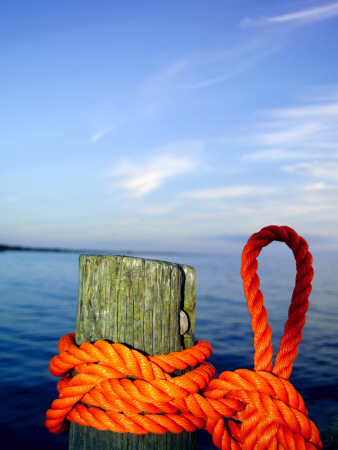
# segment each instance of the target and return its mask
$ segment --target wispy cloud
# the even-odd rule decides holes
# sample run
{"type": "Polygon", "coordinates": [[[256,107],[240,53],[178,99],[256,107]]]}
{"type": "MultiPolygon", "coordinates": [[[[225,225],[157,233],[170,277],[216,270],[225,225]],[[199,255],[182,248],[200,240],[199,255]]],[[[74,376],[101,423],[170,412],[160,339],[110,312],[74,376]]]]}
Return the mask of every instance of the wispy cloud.
{"type": "Polygon", "coordinates": [[[163,69],[156,72],[151,75],[145,80],[141,89],[141,96],[148,96],[153,94],[173,89],[175,84],[175,80],[191,67],[193,64],[193,60],[190,58],[181,58],[163,69]]]}
{"type": "Polygon", "coordinates": [[[251,153],[244,154],[241,159],[243,160],[262,161],[273,161],[294,160],[292,159],[298,160],[302,158],[307,158],[309,154],[305,152],[289,151],[283,149],[275,148],[273,149],[262,150],[251,153]]]}
{"type": "Polygon", "coordinates": [[[318,135],[318,133],[322,131],[327,130],[327,125],[322,122],[312,122],[300,123],[296,125],[289,127],[286,129],[282,126],[278,129],[272,132],[267,132],[263,134],[256,136],[257,141],[266,146],[279,146],[291,143],[297,143],[312,140],[314,136],[318,135]]]}
{"type": "Polygon", "coordinates": [[[90,140],[93,144],[94,143],[98,141],[104,137],[109,134],[113,131],[118,128],[118,125],[114,124],[114,125],[109,126],[101,129],[91,136],[90,140]]]}
{"type": "Polygon", "coordinates": [[[219,199],[234,198],[243,196],[251,193],[255,191],[255,187],[250,185],[232,185],[230,186],[222,186],[213,188],[196,190],[195,191],[183,192],[182,196],[195,199],[202,200],[212,200],[219,199]]]}
{"type": "Polygon", "coordinates": [[[152,216],[163,216],[168,214],[172,212],[173,210],[177,205],[174,203],[169,203],[167,204],[153,205],[146,207],[145,206],[142,210],[143,214],[146,214],[152,216]]]}
{"type": "Polygon", "coordinates": [[[230,201],[226,198],[222,199],[217,204],[213,203],[212,208],[204,208],[200,207],[198,211],[195,210],[187,212],[184,216],[189,220],[209,220],[221,221],[222,219],[239,221],[242,217],[250,222],[250,226],[254,227],[256,222],[258,227],[265,223],[284,223],[286,217],[290,221],[300,220],[305,216],[310,215],[321,214],[316,218],[319,220],[325,220],[324,212],[327,216],[336,215],[336,204],[338,200],[338,187],[333,184],[329,184],[318,182],[297,187],[293,186],[282,185],[277,188],[269,186],[254,186],[250,195],[250,201],[246,195],[236,197],[236,201],[230,201]]]}
{"type": "Polygon", "coordinates": [[[239,47],[232,51],[217,53],[213,55],[198,55],[185,57],[173,62],[171,65],[151,75],[144,83],[141,90],[141,95],[146,97],[171,92],[180,92],[186,90],[200,89],[221,83],[242,73],[252,68],[263,59],[280,50],[280,45],[266,45],[265,41],[256,39],[245,46],[239,47]]]}
{"type": "Polygon", "coordinates": [[[245,27],[252,26],[263,26],[277,24],[293,23],[296,24],[309,24],[320,21],[332,18],[338,16],[338,2],[329,4],[318,7],[280,15],[278,16],[269,16],[258,18],[259,19],[245,18],[240,24],[245,27]]]}
{"type": "Polygon", "coordinates": [[[127,160],[120,161],[106,173],[111,179],[110,191],[122,190],[132,196],[137,197],[141,197],[157,189],[168,179],[193,172],[198,166],[198,154],[203,146],[200,142],[192,142],[188,143],[178,143],[172,144],[162,147],[156,151],[154,155],[145,160],[138,162],[127,160]]]}
{"type": "Polygon", "coordinates": [[[330,161],[315,161],[303,162],[287,166],[282,169],[286,172],[291,173],[299,175],[304,175],[322,179],[327,180],[331,180],[338,181],[338,152],[335,158],[334,156],[330,161]]]}
{"type": "Polygon", "coordinates": [[[279,118],[292,119],[302,118],[306,118],[317,119],[323,116],[327,119],[331,118],[336,119],[338,115],[338,102],[327,102],[325,103],[315,104],[304,106],[289,108],[283,108],[279,110],[272,112],[272,116],[279,118]]]}
{"type": "Polygon", "coordinates": [[[184,80],[179,84],[177,85],[177,89],[186,90],[198,89],[208,87],[228,80],[251,69],[263,59],[279,51],[281,47],[280,45],[275,45],[268,49],[262,49],[251,54],[249,54],[241,60],[237,61],[230,67],[226,67],[222,69],[220,74],[208,73],[210,74],[202,74],[196,77],[193,77],[189,80],[184,80]]]}
{"type": "MultiPolygon", "coordinates": [[[[338,138],[338,105],[337,101],[316,103],[308,99],[307,104],[298,106],[261,112],[263,119],[261,123],[256,124],[255,128],[262,130],[250,136],[250,144],[257,149],[242,156],[242,160],[263,161],[293,161],[297,160],[301,162],[316,161],[317,166],[319,161],[324,161],[329,166],[336,158],[338,138]]],[[[286,169],[291,173],[299,173],[300,167],[296,170],[295,165],[293,169],[286,169]]],[[[307,168],[307,173],[312,175],[315,171],[307,168]]],[[[329,172],[322,170],[323,174],[329,172]]]]}

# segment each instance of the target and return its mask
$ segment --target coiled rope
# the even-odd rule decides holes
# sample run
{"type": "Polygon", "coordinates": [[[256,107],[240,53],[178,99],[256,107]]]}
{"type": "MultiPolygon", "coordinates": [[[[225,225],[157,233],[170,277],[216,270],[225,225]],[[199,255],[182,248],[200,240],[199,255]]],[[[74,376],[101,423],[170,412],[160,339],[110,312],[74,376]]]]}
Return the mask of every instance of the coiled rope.
{"type": "Polygon", "coordinates": [[[222,372],[216,380],[216,369],[206,359],[211,355],[212,347],[209,342],[200,340],[192,348],[167,355],[146,356],[121,344],[111,344],[102,340],[77,346],[74,333],[64,336],[59,343],[59,355],[52,358],[49,368],[53,375],[63,377],[58,383],[59,398],[54,400],[46,415],[46,426],[53,434],[66,431],[70,421],[102,430],[137,434],[194,431],[198,428],[207,430],[212,435],[215,446],[220,449],[322,449],[318,429],[309,418],[303,399],[289,381],[298,346],[301,341],[313,275],[312,258],[305,240],[289,227],[269,226],[252,235],[243,250],[241,273],[254,336],[254,371],[243,369],[222,372]],[[272,365],[273,350],[271,343],[272,334],[259,285],[257,258],[263,248],[273,241],[284,241],[293,252],[296,261],[297,275],[286,324],[274,365],[272,365]],[[190,367],[195,367],[186,374],[176,377],[169,375],[176,370],[184,370],[190,367]]]}

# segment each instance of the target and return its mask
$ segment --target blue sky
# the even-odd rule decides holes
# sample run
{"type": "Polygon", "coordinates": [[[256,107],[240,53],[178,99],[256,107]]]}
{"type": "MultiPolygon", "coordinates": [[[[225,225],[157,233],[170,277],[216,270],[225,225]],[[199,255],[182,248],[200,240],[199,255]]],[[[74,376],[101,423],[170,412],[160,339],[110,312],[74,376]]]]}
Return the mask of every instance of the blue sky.
{"type": "Polygon", "coordinates": [[[330,248],[338,247],[338,52],[338,2],[306,0],[297,1],[205,0],[160,2],[156,1],[61,1],[56,2],[12,0],[0,3],[0,142],[1,154],[0,177],[0,242],[12,244],[98,249],[132,249],[206,251],[222,251],[239,236],[248,236],[269,224],[288,225],[307,238],[330,248]]]}

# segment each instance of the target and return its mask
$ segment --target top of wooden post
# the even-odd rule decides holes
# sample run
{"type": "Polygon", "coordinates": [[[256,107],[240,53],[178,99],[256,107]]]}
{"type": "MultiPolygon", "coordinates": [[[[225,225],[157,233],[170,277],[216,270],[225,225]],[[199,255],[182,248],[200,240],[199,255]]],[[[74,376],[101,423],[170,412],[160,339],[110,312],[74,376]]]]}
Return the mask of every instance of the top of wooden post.
{"type": "Polygon", "coordinates": [[[100,339],[105,339],[126,344],[140,351],[150,354],[167,353],[191,347],[194,343],[196,290],[195,279],[195,270],[190,266],[161,261],[123,256],[103,255],[80,255],[80,266],[79,293],[76,327],[76,340],[78,344],[87,341],[94,341],[100,339]],[[187,332],[183,336],[183,344],[180,332],[180,310],[186,313],[189,324],[187,332]]]}

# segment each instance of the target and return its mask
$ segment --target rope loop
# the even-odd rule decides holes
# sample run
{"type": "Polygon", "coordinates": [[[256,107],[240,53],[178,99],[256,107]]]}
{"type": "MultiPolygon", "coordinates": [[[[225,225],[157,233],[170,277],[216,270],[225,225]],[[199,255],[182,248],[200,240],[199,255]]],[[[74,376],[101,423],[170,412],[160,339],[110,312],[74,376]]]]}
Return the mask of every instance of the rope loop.
{"type": "Polygon", "coordinates": [[[305,240],[289,227],[268,226],[251,236],[243,250],[241,273],[254,336],[254,370],[243,369],[222,372],[217,379],[215,368],[205,360],[213,353],[210,342],[198,340],[192,348],[166,355],[146,356],[121,344],[111,344],[102,340],[77,346],[74,333],[65,336],[59,340],[59,355],[52,358],[49,368],[53,374],[62,378],[58,383],[59,398],[54,400],[46,415],[46,426],[52,433],[60,433],[67,430],[70,421],[102,430],[109,430],[120,433],[130,432],[136,434],[194,431],[198,429],[205,429],[211,434],[216,447],[223,450],[243,449],[247,450],[264,449],[322,449],[318,429],[309,418],[303,399],[288,380],[292,370],[292,364],[296,357],[308,307],[313,275],[312,258],[305,240]],[[263,248],[274,240],[285,242],[293,252],[296,261],[297,275],[287,319],[274,366],[272,362],[273,351],[271,343],[272,332],[268,324],[267,315],[259,285],[257,258],[263,248]],[[184,370],[190,367],[194,369],[180,376],[170,376],[176,370],[184,370]]]}
{"type": "Polygon", "coordinates": [[[312,266],[312,256],[308,249],[308,243],[292,229],[286,226],[267,226],[257,233],[253,234],[244,248],[242,255],[242,265],[241,272],[247,304],[251,317],[251,324],[254,334],[254,346],[255,350],[254,363],[254,369],[268,371],[286,379],[290,377],[293,362],[297,355],[297,348],[302,339],[302,329],[305,323],[305,315],[308,309],[311,290],[311,283],[314,274],[312,266]],[[273,241],[281,241],[286,243],[293,252],[296,262],[297,271],[295,285],[288,313],[288,318],[284,328],[284,333],[280,343],[280,347],[275,359],[275,364],[272,368],[272,361],[273,351],[271,343],[272,332],[268,322],[267,312],[263,303],[263,296],[259,288],[260,282],[257,272],[258,265],[257,258],[263,248],[273,241]]]}

